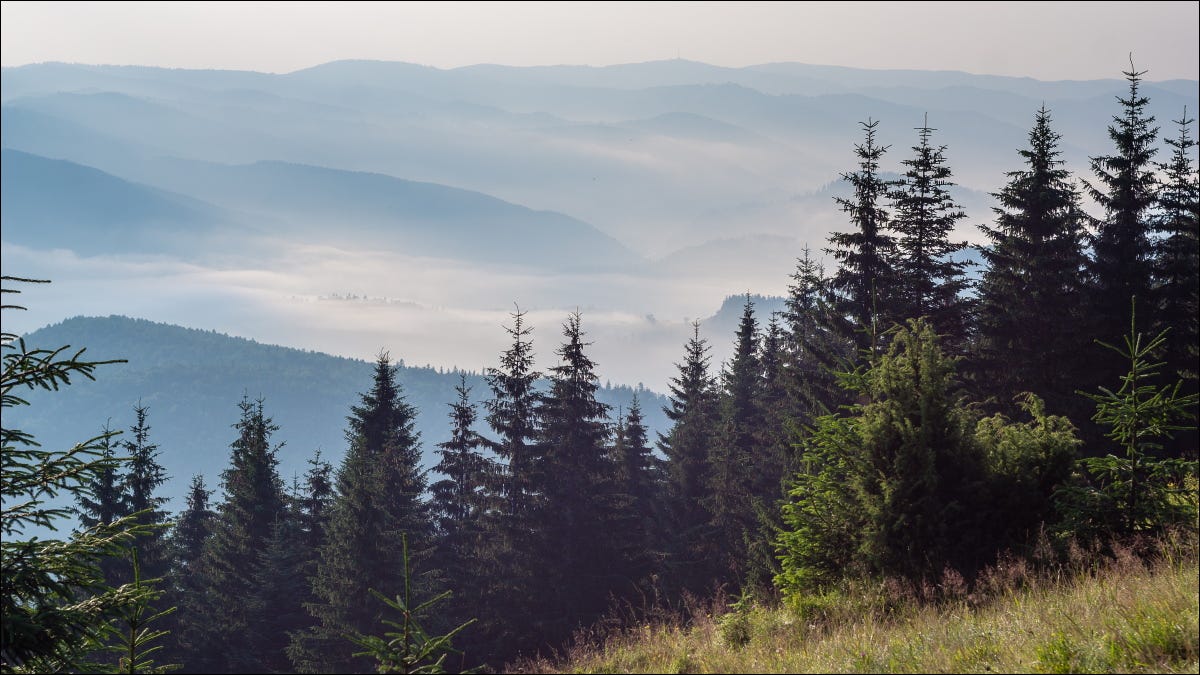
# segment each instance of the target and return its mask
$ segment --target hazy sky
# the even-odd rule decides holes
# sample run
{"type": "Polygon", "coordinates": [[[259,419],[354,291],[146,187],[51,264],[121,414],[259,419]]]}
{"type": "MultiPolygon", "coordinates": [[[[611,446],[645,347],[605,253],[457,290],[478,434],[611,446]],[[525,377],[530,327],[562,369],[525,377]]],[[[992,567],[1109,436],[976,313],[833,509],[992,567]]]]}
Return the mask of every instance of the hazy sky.
{"type": "Polygon", "coordinates": [[[784,61],[876,68],[934,69],[1032,77],[1045,80],[1119,77],[1131,51],[1137,66],[1149,70],[1148,79],[1200,78],[1200,2],[937,2],[767,3],[763,2],[505,3],[439,2],[425,3],[3,2],[0,29],[0,61],[5,67],[45,61],[239,69],[286,72],[341,58],[399,60],[446,68],[479,63],[522,65],[629,63],[680,57],[728,67],[784,61]]]}

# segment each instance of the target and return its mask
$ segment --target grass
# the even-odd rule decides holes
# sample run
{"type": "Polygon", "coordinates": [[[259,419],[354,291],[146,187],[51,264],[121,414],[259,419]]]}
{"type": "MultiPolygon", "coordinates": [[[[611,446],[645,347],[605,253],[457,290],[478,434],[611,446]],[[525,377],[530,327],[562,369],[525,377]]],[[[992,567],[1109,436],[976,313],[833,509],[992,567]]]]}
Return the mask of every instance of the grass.
{"type": "Polygon", "coordinates": [[[937,601],[918,601],[916,593],[885,584],[852,586],[841,592],[806,598],[785,607],[752,606],[731,612],[703,614],[686,623],[678,620],[642,625],[576,645],[560,660],[540,659],[517,664],[514,669],[525,672],[570,672],[593,673],[642,672],[680,673],[921,672],[972,673],[997,672],[1196,672],[1200,669],[1198,567],[1194,549],[1185,555],[1165,556],[1149,564],[1118,546],[1114,557],[1053,575],[1034,576],[1020,561],[995,567],[969,595],[959,579],[944,580],[934,592],[937,601]]]}

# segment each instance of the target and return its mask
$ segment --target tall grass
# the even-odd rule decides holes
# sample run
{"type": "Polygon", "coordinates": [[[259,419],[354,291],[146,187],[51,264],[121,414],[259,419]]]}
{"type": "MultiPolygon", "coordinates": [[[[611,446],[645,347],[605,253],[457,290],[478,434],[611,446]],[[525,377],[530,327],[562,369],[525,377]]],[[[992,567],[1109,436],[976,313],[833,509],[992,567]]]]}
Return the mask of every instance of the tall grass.
{"type": "Polygon", "coordinates": [[[1076,548],[1067,564],[1037,571],[1023,561],[1010,559],[988,569],[969,590],[961,578],[949,573],[937,584],[918,588],[892,582],[851,584],[840,591],[804,598],[785,607],[750,606],[726,612],[695,613],[691,619],[658,620],[578,642],[562,658],[526,660],[509,667],[522,672],[710,672],[714,673],[825,672],[1197,672],[1200,667],[1200,599],[1195,536],[1189,534],[1186,546],[1172,541],[1148,559],[1121,545],[1106,546],[1106,554],[1076,548]]]}

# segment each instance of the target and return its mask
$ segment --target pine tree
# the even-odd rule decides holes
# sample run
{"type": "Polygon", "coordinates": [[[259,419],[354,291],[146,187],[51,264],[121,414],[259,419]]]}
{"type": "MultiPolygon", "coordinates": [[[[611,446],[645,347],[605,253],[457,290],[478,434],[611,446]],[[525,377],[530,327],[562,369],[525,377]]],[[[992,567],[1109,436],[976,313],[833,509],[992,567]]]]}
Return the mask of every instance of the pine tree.
{"type": "Polygon", "coordinates": [[[735,341],[735,353],[722,375],[723,384],[718,425],[709,458],[710,467],[707,502],[713,528],[717,534],[719,569],[729,578],[737,578],[743,569],[745,536],[755,530],[753,499],[758,483],[756,472],[760,470],[758,436],[763,426],[763,415],[759,405],[761,385],[761,371],[757,356],[758,328],[751,299],[747,294],[735,341]]]}
{"type": "Polygon", "coordinates": [[[203,558],[208,583],[205,621],[210,622],[222,647],[222,667],[232,672],[259,672],[264,670],[269,655],[263,652],[262,645],[274,643],[274,636],[256,631],[249,601],[259,589],[258,582],[262,565],[260,554],[267,546],[279,521],[285,517],[286,496],[276,468],[278,446],[271,446],[270,435],[278,429],[265,414],[262,399],[252,402],[245,398],[240,402],[241,418],[235,425],[239,437],[233,442],[229,468],[221,472],[225,499],[218,507],[218,515],[203,558]]]}
{"type": "Polygon", "coordinates": [[[715,433],[717,409],[716,384],[709,372],[709,347],[706,340],[699,337],[699,322],[693,322],[693,336],[686,345],[684,362],[676,364],[678,374],[670,381],[670,406],[663,409],[673,426],[667,435],[659,435],[658,446],[666,458],[666,472],[669,530],[674,535],[667,545],[669,571],[665,578],[682,589],[701,592],[709,582],[713,571],[712,556],[714,540],[709,531],[709,513],[704,504],[708,493],[709,477],[708,457],[715,433]]]}
{"type": "Polygon", "coordinates": [[[897,187],[891,193],[893,217],[890,225],[898,235],[898,255],[896,267],[899,279],[895,297],[897,319],[928,317],[938,334],[947,336],[947,347],[955,352],[965,347],[968,333],[968,305],[962,294],[967,287],[964,262],[953,257],[967,246],[962,242],[952,242],[949,238],[958,221],[966,216],[946,190],[954,184],[949,180],[952,174],[945,157],[945,146],[932,146],[929,141],[935,128],[929,127],[927,119],[919,131],[919,143],[912,148],[916,156],[901,162],[907,169],[897,187]]]}
{"type": "MultiPolygon", "coordinates": [[[[1127,308],[1134,297],[1143,311],[1139,312],[1140,329],[1158,326],[1157,298],[1153,292],[1153,270],[1150,211],[1155,202],[1157,187],[1152,160],[1157,151],[1154,145],[1158,132],[1146,110],[1149,99],[1139,93],[1142,74],[1131,64],[1131,70],[1123,72],[1129,84],[1129,96],[1116,98],[1124,108],[1122,116],[1114,116],[1108,132],[1116,154],[1091,157],[1091,168],[1098,182],[1094,185],[1085,181],[1087,192],[1104,210],[1104,216],[1095,222],[1096,231],[1091,241],[1092,255],[1089,271],[1092,285],[1088,307],[1090,322],[1086,335],[1101,336],[1124,334],[1127,321],[1127,308]]],[[[1117,356],[1094,345],[1085,353],[1093,378],[1083,389],[1092,390],[1094,386],[1118,380],[1125,366],[1117,356]]]]}
{"type": "Polygon", "coordinates": [[[288,652],[295,666],[302,671],[367,672],[371,666],[367,659],[352,657],[354,647],[349,636],[379,632],[382,604],[370,598],[369,587],[388,595],[399,591],[404,581],[396,565],[406,537],[423,553],[431,544],[431,520],[421,496],[425,488],[425,476],[419,465],[420,453],[419,439],[413,428],[416,410],[405,401],[387,354],[381,354],[376,362],[372,387],[352,409],[346,433],[349,448],[337,475],[337,492],[312,586],[316,600],[307,609],[319,623],[311,630],[296,635],[288,652]]]}
{"type": "Polygon", "coordinates": [[[891,314],[892,305],[890,295],[898,280],[895,268],[896,240],[888,231],[889,215],[880,203],[894,187],[894,182],[883,180],[879,175],[879,161],[890,146],[876,146],[875,137],[878,121],[861,122],[865,135],[864,143],[855,146],[855,153],[859,160],[859,171],[842,174],[842,179],[854,187],[853,199],[836,198],[837,202],[848,215],[854,229],[849,232],[832,234],[829,239],[832,248],[826,250],[841,264],[829,283],[830,290],[835,296],[834,302],[836,315],[848,322],[842,330],[852,336],[859,350],[872,347],[872,338],[881,334],[900,318],[891,314]]]}
{"type": "MultiPolygon", "coordinates": [[[[1189,136],[1190,127],[1196,119],[1188,119],[1185,107],[1183,116],[1174,122],[1179,126],[1179,137],[1165,140],[1173,149],[1169,162],[1157,165],[1164,175],[1153,224],[1158,237],[1155,253],[1155,276],[1163,329],[1169,329],[1163,357],[1169,375],[1183,379],[1183,394],[1195,394],[1198,390],[1197,347],[1200,342],[1198,331],[1200,275],[1200,178],[1192,159],[1197,142],[1189,136]]],[[[1181,434],[1176,444],[1185,456],[1195,458],[1197,447],[1196,432],[1181,434]]]]}
{"type": "Polygon", "coordinates": [[[1085,286],[1084,217],[1077,191],[1057,149],[1060,136],[1050,128],[1051,114],[1042,106],[1029,133],[1029,148],[1019,151],[1028,168],[1008,173],[1008,184],[994,196],[999,202],[995,227],[980,226],[991,244],[980,249],[987,265],[978,289],[978,352],[972,364],[980,393],[994,397],[1002,410],[1010,414],[1017,412],[1015,396],[1022,391],[1032,392],[1045,401],[1051,410],[1081,419],[1086,417],[1075,391],[1085,365],[1078,356],[1084,351],[1080,333],[1085,286]]]}
{"type": "Polygon", "coordinates": [[[550,368],[549,387],[539,406],[540,427],[538,441],[543,449],[545,465],[539,492],[545,496],[544,505],[534,521],[547,567],[546,581],[553,592],[549,607],[551,624],[545,628],[547,634],[566,640],[575,629],[593,622],[605,610],[609,590],[615,583],[611,572],[616,563],[613,523],[613,467],[606,452],[608,406],[595,400],[599,384],[594,362],[586,355],[580,313],[571,313],[563,327],[564,342],[556,351],[561,363],[550,368]]]}

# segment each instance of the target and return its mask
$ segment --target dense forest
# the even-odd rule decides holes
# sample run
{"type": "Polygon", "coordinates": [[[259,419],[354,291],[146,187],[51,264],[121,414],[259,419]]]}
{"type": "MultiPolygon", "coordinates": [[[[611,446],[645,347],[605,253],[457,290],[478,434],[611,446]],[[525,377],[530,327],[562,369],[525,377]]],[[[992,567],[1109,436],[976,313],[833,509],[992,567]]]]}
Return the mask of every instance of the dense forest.
{"type": "MultiPolygon", "coordinates": [[[[950,156],[929,119],[916,131],[913,147],[885,171],[897,153],[875,141],[880,121],[866,120],[845,179],[854,192],[836,201],[850,225],[825,243],[837,268],[825,271],[809,251],[798,261],[784,311],[761,317],[747,295],[730,360],[714,367],[700,323],[683,349],[666,408],[670,430],[651,438],[640,403],[618,411],[596,398],[600,386],[581,313],[566,316],[557,342],[534,336],[523,311],[511,314],[509,346],[479,380],[462,384],[446,409],[452,431],[446,438],[423,438],[413,429],[417,413],[386,354],[363,381],[345,424],[346,455],[336,467],[314,455],[305,474],[290,482],[280,477],[271,400],[242,399],[219,486],[193,479],[183,512],[166,513],[160,493],[165,480],[148,410],[120,437],[111,431],[66,450],[42,446],[6,421],[3,433],[3,670],[8,671],[363,672],[502,670],[515,659],[562,649],[581,628],[643,618],[655,607],[686,608],[716,594],[763,602],[793,602],[853,578],[885,578],[918,585],[955,576],[968,586],[996,558],[1084,541],[1108,543],[1178,528],[1196,535],[1198,495],[1196,434],[1200,192],[1188,111],[1162,135],[1140,92],[1141,73],[1132,69],[1109,128],[1111,155],[1092,157],[1089,179],[1076,181],[1061,158],[1051,110],[1031,111],[1032,127],[996,197],[979,274],[969,274],[968,244],[952,239],[966,215],[952,197],[950,156]],[[47,500],[70,495],[82,526],[62,539],[24,539],[25,527],[65,521],[72,513],[47,500]],[[428,472],[421,466],[422,444],[434,445],[439,462],[428,472]],[[534,356],[549,352],[553,365],[539,372],[534,356]]],[[[4,333],[3,406],[26,406],[25,390],[59,388],[118,367],[79,352],[41,348],[4,333]]],[[[6,295],[31,280],[5,276],[6,295]]]]}

